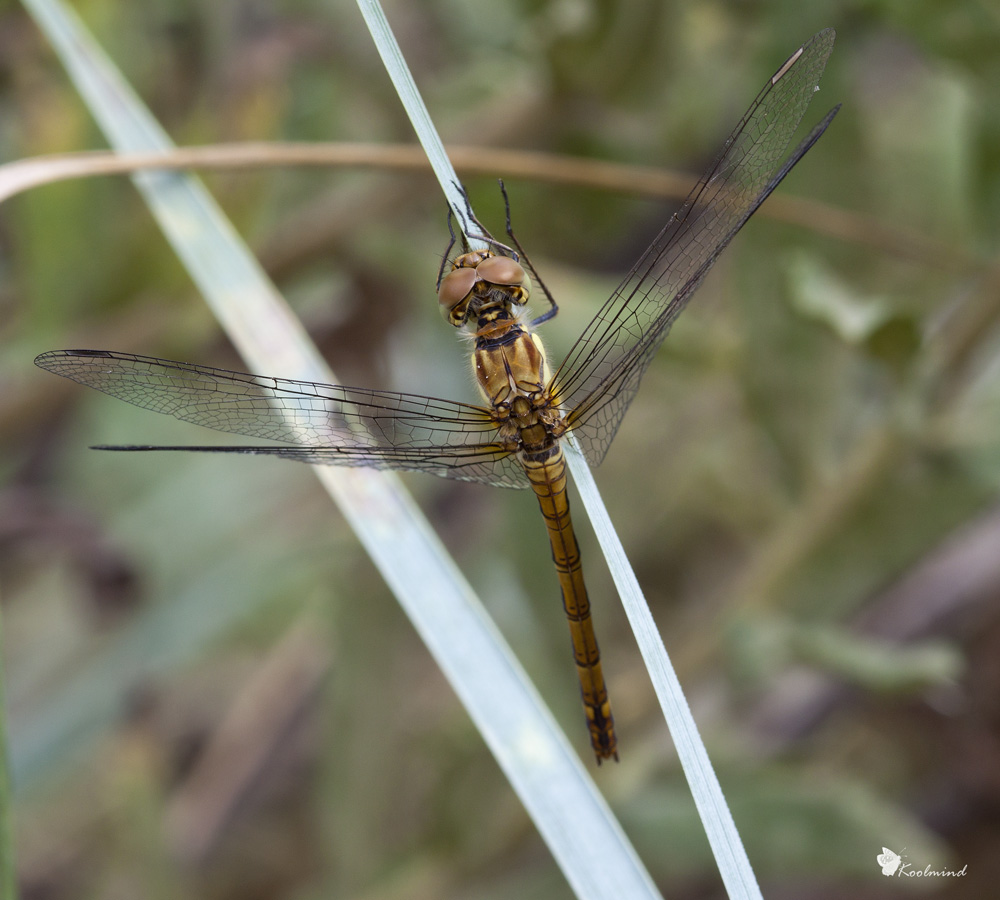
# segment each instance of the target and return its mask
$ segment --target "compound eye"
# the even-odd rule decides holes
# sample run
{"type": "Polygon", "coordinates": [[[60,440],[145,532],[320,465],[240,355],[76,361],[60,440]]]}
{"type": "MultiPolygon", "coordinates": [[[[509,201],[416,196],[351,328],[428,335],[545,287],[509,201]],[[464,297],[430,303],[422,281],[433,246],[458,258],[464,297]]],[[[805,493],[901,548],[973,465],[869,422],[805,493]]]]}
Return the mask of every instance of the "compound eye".
{"type": "Polygon", "coordinates": [[[480,263],[476,270],[482,280],[495,285],[518,287],[523,284],[526,276],[524,270],[519,263],[509,257],[497,256],[492,256],[480,263]]]}
{"type": "Polygon", "coordinates": [[[453,311],[457,313],[457,309],[470,295],[476,280],[476,269],[470,268],[458,268],[447,274],[442,280],[438,295],[440,309],[445,318],[455,324],[462,324],[462,322],[455,322],[452,315],[453,311]]]}
{"type": "Polygon", "coordinates": [[[526,303],[532,291],[532,281],[527,271],[522,270],[523,279],[520,284],[520,289],[522,298],[521,302],[526,303]]]}

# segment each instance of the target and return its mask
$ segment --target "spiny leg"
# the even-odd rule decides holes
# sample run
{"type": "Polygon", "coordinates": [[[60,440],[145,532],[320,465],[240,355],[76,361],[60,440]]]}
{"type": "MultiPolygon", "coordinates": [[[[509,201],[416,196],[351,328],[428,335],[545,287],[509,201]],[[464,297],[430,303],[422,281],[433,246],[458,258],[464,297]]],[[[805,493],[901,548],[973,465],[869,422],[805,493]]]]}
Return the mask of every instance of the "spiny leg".
{"type": "Polygon", "coordinates": [[[537,271],[512,229],[511,218],[511,207],[509,197],[502,179],[498,179],[501,192],[505,203],[506,223],[506,232],[521,259],[529,270],[535,283],[540,287],[550,306],[549,310],[537,317],[530,323],[531,327],[535,327],[555,317],[558,312],[558,304],[537,271]]]}

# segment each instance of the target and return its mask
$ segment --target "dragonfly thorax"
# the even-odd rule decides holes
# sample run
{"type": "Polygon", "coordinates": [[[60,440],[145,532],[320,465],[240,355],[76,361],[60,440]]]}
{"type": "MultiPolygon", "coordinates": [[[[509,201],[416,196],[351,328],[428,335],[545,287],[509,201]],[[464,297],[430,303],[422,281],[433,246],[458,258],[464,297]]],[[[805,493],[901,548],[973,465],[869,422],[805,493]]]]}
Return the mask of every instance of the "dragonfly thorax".
{"type": "Polygon", "coordinates": [[[497,323],[495,328],[477,335],[473,359],[474,375],[485,400],[494,408],[501,404],[511,404],[517,396],[535,397],[546,388],[550,377],[543,344],[536,334],[528,333],[517,323],[497,323]]]}
{"type": "Polygon", "coordinates": [[[545,457],[558,450],[558,439],[566,433],[566,424],[558,409],[543,390],[530,395],[519,393],[494,405],[494,416],[499,428],[501,438],[506,446],[523,454],[528,454],[535,458],[545,457]]]}
{"type": "Polygon", "coordinates": [[[524,307],[530,295],[531,282],[527,273],[516,259],[499,255],[490,250],[466,252],[455,259],[451,270],[441,281],[438,297],[442,314],[454,327],[463,327],[470,319],[479,323],[487,312],[489,322],[498,318],[516,319],[517,315],[516,307],[524,307]]]}

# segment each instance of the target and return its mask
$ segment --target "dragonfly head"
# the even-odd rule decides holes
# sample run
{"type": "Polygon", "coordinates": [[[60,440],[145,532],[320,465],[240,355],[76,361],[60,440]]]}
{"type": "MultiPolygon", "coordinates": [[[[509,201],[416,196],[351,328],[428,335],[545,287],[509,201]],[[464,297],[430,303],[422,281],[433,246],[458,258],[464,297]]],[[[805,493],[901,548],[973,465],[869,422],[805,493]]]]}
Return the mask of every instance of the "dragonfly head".
{"type": "Polygon", "coordinates": [[[496,255],[490,251],[474,251],[460,256],[454,261],[452,270],[441,281],[438,297],[442,315],[455,327],[462,327],[470,316],[470,305],[474,299],[499,294],[512,305],[523,306],[530,296],[531,282],[527,273],[517,260],[506,256],[496,255]]]}

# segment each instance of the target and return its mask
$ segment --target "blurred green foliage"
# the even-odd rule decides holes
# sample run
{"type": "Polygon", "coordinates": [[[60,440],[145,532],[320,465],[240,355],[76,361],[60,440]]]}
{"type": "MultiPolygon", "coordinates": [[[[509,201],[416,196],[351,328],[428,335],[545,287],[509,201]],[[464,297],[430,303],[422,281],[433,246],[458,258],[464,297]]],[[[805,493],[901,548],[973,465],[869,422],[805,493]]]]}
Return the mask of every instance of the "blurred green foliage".
{"type": "MultiPolygon", "coordinates": [[[[968,879],[935,886],[940,897],[986,897],[996,880],[998,628],[996,567],[988,553],[967,553],[957,579],[933,580],[935,554],[976,546],[1000,485],[1000,380],[996,252],[1000,220],[1000,16],[987,2],[654,2],[433,0],[386,9],[445,141],[575,154],[701,172],[768,75],[812,32],[833,25],[839,40],[808,122],[841,100],[843,112],[781,190],[866,215],[894,230],[934,241],[935,252],[891,253],[864,233],[841,241],[815,229],[768,222],[766,206],[727,252],[653,364],[598,479],[690,695],[768,897],[881,896],[886,884],[874,861],[884,844],[922,865],[970,866],[968,879]]],[[[240,368],[129,183],[101,178],[39,188],[0,209],[1,580],[13,752],[20,784],[19,849],[24,885],[49,897],[129,895],[176,897],[558,897],[570,895],[474,730],[374,571],[305,469],[261,460],[121,457],[88,452],[89,443],[203,443],[199,431],[57,381],[30,366],[36,352],[70,346],[115,349],[240,368]],[[320,617],[331,671],[321,701],[314,697],[200,858],[178,861],[168,823],[215,728],[304,614],[320,617]]],[[[441,199],[430,177],[354,170],[207,174],[206,181],[296,307],[344,382],[474,400],[464,352],[434,310],[433,283],[447,236],[441,199]]],[[[74,6],[178,144],[264,139],[411,142],[410,130],[352,3],[86,0],[74,6]]],[[[569,732],[584,741],[555,580],[535,504],[523,495],[414,477],[407,480],[569,732]]],[[[638,657],[591,536],[582,546],[621,737],[622,763],[596,775],[667,897],[711,895],[718,883],[638,657]]],[[[508,179],[518,235],[563,307],[544,336],[556,360],[672,211],[663,201],[508,179]]],[[[18,4],[0,2],[0,150],[3,160],[103,146],[63,73],[18,4]]],[[[492,178],[468,179],[476,212],[498,226],[502,207],[492,178]]]]}

